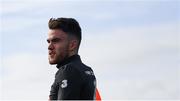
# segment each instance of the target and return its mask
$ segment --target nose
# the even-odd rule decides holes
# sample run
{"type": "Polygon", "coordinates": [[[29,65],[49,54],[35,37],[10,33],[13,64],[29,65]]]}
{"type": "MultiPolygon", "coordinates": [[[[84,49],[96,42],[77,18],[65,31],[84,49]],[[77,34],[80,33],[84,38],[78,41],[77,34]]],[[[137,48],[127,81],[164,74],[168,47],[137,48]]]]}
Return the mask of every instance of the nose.
{"type": "Polygon", "coordinates": [[[53,44],[51,43],[49,43],[48,50],[53,50],[54,48],[53,44]]]}

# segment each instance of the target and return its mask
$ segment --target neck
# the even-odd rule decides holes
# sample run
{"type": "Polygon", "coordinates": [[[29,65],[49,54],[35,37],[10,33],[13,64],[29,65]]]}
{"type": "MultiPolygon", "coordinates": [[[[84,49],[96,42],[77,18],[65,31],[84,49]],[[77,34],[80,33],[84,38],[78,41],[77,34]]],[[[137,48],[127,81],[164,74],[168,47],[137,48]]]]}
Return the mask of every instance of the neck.
{"type": "Polygon", "coordinates": [[[71,62],[80,61],[81,62],[80,56],[77,54],[75,54],[71,56],[66,58],[62,61],[59,61],[56,67],[58,68],[67,64],[71,62]]]}

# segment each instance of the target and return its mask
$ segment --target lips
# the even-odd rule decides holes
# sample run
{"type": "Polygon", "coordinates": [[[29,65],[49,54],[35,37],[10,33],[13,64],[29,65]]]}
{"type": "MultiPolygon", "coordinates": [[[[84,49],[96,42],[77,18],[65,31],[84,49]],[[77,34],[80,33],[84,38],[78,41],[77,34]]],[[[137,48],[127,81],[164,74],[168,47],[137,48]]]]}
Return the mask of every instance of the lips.
{"type": "Polygon", "coordinates": [[[51,51],[49,53],[50,56],[54,56],[55,54],[55,52],[51,51]]]}

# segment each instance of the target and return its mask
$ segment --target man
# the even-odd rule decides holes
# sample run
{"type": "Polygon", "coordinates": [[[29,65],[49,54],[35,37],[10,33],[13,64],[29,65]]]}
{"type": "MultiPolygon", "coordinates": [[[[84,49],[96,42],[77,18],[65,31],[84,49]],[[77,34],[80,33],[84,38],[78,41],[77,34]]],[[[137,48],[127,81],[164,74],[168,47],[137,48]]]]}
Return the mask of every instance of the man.
{"type": "Polygon", "coordinates": [[[49,45],[48,48],[49,53],[48,57],[50,65],[57,64],[56,68],[60,69],[56,73],[54,82],[51,87],[50,94],[49,96],[50,100],[92,100],[96,98],[96,79],[95,77],[92,69],[84,64],[82,62],[79,55],[78,54],[79,47],[81,42],[81,29],[78,22],[75,19],[71,18],[59,18],[55,19],[51,18],[48,23],[49,27],[48,37],[47,41],[49,45]]]}

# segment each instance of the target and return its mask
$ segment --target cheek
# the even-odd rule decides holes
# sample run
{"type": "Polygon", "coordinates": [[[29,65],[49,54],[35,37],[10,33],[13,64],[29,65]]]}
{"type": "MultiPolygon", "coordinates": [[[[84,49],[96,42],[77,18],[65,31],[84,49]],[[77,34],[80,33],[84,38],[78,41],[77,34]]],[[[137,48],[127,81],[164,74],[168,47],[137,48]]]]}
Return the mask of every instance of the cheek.
{"type": "Polygon", "coordinates": [[[68,44],[60,44],[56,46],[56,52],[60,54],[66,54],[68,51],[68,44]]]}

